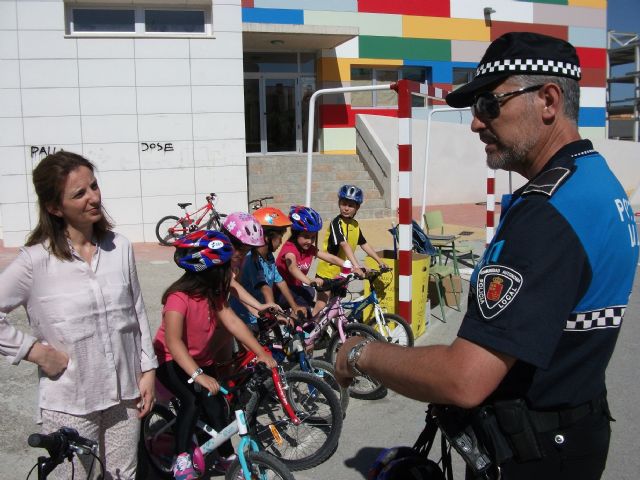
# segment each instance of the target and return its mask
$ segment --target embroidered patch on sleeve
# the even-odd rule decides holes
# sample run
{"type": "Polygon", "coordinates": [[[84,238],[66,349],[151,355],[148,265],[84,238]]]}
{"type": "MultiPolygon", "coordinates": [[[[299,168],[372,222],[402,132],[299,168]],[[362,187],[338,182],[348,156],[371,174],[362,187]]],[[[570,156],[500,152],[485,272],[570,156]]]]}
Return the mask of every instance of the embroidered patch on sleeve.
{"type": "Polygon", "coordinates": [[[487,320],[492,319],[507,307],[513,300],[521,289],[523,282],[522,275],[514,269],[500,265],[489,265],[482,268],[478,273],[477,288],[477,300],[480,311],[483,317],[487,320]]]}

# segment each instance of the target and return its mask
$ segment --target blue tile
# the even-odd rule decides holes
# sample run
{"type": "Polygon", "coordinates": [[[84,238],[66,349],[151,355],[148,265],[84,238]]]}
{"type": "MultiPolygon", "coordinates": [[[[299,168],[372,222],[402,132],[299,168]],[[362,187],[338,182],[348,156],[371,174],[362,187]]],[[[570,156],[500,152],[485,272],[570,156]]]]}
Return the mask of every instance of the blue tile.
{"type": "Polygon", "coordinates": [[[304,22],[304,14],[303,10],[278,9],[254,8],[242,8],[242,21],[246,23],[259,23],[282,24],[295,24],[302,25],[304,22]]]}
{"type": "Polygon", "coordinates": [[[579,126],[584,127],[601,127],[605,126],[606,122],[606,109],[599,107],[583,107],[579,109],[579,126]]]}

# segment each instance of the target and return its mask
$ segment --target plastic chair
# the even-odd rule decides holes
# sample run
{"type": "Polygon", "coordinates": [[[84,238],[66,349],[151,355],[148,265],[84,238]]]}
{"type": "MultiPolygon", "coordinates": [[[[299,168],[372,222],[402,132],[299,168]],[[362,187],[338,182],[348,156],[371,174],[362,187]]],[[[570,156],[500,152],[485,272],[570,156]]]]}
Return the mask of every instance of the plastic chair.
{"type": "Polygon", "coordinates": [[[459,262],[461,262],[461,258],[469,258],[472,267],[476,265],[472,247],[465,242],[458,241],[460,235],[445,235],[443,213],[438,210],[427,212],[424,215],[425,228],[429,239],[435,248],[438,249],[440,255],[446,257],[445,264],[447,263],[448,257],[452,259],[454,271],[455,274],[459,274],[459,262]]]}
{"type": "MultiPolygon", "coordinates": [[[[448,277],[450,278],[453,285],[453,276],[456,275],[453,265],[448,265],[437,263],[429,267],[429,277],[433,279],[440,309],[442,317],[440,320],[444,323],[446,323],[446,318],[444,296],[444,280],[448,277]]],[[[453,292],[456,303],[456,309],[460,312],[460,298],[454,288],[453,292]]]]}

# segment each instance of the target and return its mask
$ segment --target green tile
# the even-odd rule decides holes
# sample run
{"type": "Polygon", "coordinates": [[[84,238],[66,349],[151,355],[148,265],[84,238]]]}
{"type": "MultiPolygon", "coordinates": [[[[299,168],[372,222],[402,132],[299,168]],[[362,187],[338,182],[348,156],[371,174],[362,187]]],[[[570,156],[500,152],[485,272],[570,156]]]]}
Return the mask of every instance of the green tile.
{"type": "Polygon", "coordinates": [[[446,61],[451,61],[451,40],[429,39],[423,39],[396,37],[366,36],[361,35],[359,38],[359,58],[390,59],[417,60],[446,61]]]}

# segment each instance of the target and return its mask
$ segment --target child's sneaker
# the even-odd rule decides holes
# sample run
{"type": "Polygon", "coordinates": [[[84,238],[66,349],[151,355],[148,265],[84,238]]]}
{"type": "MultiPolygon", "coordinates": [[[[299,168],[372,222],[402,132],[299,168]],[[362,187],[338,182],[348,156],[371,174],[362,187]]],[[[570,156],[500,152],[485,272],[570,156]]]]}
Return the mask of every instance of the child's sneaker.
{"type": "Polygon", "coordinates": [[[213,467],[218,471],[223,473],[227,471],[230,467],[233,462],[237,459],[237,455],[233,454],[227,457],[219,456],[214,462],[213,467]]]}
{"type": "Polygon", "coordinates": [[[177,480],[194,480],[199,478],[200,474],[197,469],[194,468],[191,457],[189,453],[185,452],[178,455],[175,461],[173,469],[174,479],[177,480]]]}

